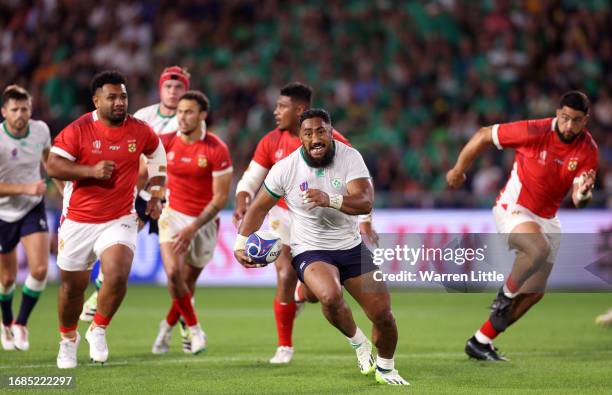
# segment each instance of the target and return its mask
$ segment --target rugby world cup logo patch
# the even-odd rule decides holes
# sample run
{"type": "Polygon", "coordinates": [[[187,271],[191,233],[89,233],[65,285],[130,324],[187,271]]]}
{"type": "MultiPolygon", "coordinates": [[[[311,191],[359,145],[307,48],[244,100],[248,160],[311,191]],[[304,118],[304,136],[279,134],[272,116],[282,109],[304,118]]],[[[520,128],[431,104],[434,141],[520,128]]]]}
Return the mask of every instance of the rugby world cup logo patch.
{"type": "Polygon", "coordinates": [[[308,182],[305,181],[301,183],[299,187],[302,192],[306,192],[308,189],[308,182]]]}
{"type": "Polygon", "coordinates": [[[568,163],[568,170],[570,171],[574,171],[577,169],[578,165],[578,159],[576,158],[571,158],[568,163]]]}

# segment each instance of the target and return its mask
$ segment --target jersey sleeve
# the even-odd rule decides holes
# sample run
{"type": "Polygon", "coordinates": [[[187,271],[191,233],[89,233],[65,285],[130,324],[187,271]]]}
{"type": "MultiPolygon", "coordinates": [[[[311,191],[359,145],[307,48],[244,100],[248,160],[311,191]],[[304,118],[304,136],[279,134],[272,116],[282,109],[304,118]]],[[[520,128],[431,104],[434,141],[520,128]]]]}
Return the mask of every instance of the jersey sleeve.
{"type": "Polygon", "coordinates": [[[505,148],[513,148],[517,149],[531,146],[542,134],[542,129],[538,127],[534,121],[518,121],[516,122],[492,125],[492,140],[496,147],[501,150],[505,148]]]}
{"type": "Polygon", "coordinates": [[[343,143],[350,147],[351,147],[351,145],[347,138],[339,132],[338,131],[334,129],[332,132],[332,134],[334,139],[343,143]]]}
{"type": "Polygon", "coordinates": [[[143,150],[143,154],[147,155],[151,155],[157,148],[160,143],[160,139],[155,133],[152,128],[147,125],[143,125],[146,129],[145,137],[145,141],[143,150]]]}
{"type": "Polygon", "coordinates": [[[344,164],[348,170],[345,182],[347,183],[353,180],[361,178],[371,178],[369,171],[360,153],[356,150],[350,148],[344,164]]]}
{"type": "Polygon", "coordinates": [[[212,166],[212,176],[215,177],[221,176],[225,174],[232,173],[233,169],[231,157],[227,145],[220,141],[217,147],[215,148],[212,166]]]}
{"type": "Polygon", "coordinates": [[[262,138],[257,145],[252,159],[259,164],[267,169],[271,169],[274,164],[271,159],[270,150],[270,141],[269,134],[268,134],[262,138]]]}
{"type": "Polygon", "coordinates": [[[287,159],[278,162],[272,166],[265,179],[263,184],[266,191],[272,196],[277,199],[279,199],[285,195],[286,188],[285,187],[285,179],[284,175],[288,174],[287,173],[286,168],[287,159]]]}
{"type": "Polygon", "coordinates": [[[51,147],[51,143],[50,130],[48,126],[45,122],[41,121],[40,122],[44,134],[43,149],[48,149],[51,147]]]}
{"type": "Polygon", "coordinates": [[[56,137],[53,145],[50,151],[62,157],[71,161],[75,161],[79,158],[80,144],[79,133],[72,124],[62,130],[56,137]]]}

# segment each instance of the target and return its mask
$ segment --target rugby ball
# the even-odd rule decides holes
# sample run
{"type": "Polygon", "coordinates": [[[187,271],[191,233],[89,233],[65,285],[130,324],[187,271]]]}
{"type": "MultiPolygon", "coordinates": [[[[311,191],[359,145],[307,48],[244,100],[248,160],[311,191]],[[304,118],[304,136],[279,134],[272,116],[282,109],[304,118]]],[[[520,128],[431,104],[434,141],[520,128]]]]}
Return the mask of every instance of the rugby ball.
{"type": "Polygon", "coordinates": [[[266,265],[275,261],[281,253],[282,244],[280,239],[268,231],[257,231],[249,236],[246,243],[246,255],[251,258],[254,263],[266,265]]]}

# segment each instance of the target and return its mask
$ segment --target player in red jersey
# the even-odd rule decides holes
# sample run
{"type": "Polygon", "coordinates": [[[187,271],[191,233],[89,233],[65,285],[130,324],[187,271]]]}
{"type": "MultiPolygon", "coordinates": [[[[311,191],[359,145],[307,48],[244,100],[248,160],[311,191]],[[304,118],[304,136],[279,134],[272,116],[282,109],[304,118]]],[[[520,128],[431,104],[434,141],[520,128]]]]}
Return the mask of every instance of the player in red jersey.
{"type": "Polygon", "coordinates": [[[104,332],[124,298],[136,243],[137,221],[134,207],[140,155],[144,153],[149,159],[149,172],[152,194],[147,210],[154,218],[159,216],[166,171],[166,158],[164,148],[157,136],[147,124],[127,114],[128,100],[125,78],[116,71],[106,71],[94,76],[91,86],[95,111],[85,114],[65,128],[56,138],[50,153],[47,165],[49,175],[65,181],[63,212],[59,235],[57,263],[60,269],[60,287],[58,304],[61,339],[57,362],[58,368],[74,368],[77,364],[77,349],[80,339],[76,328],[92,266],[98,257],[106,279],[98,295],[98,309],[86,334],[86,338],[90,345],[90,356],[94,362],[105,362],[109,356],[104,332]]]}
{"type": "Polygon", "coordinates": [[[589,101],[586,95],[577,91],[571,91],[564,94],[556,111],[556,118],[522,121],[481,128],[463,148],[455,165],[447,174],[447,183],[454,188],[460,187],[466,179],[465,172],[484,149],[493,143],[498,149],[515,148],[515,161],[510,178],[498,197],[493,212],[498,232],[506,235],[509,248],[516,250],[517,254],[511,272],[492,305],[490,317],[467,343],[465,351],[472,358],[491,361],[505,360],[492,344],[494,338],[517,320],[542,298],[560,243],[561,224],[555,214],[569,189],[575,207],[583,207],[590,201],[598,163],[598,148],[590,133],[585,129],[589,116],[589,101]]]}
{"type": "Polygon", "coordinates": [[[206,335],[199,324],[192,301],[197,279],[205,266],[213,256],[217,238],[218,222],[217,214],[226,205],[230,190],[233,168],[228,148],[219,137],[204,129],[203,125],[209,110],[209,99],[200,91],[188,91],[179,100],[177,109],[178,133],[164,135],[161,138],[167,153],[168,173],[167,204],[164,208],[159,220],[160,235],[159,239],[161,252],[168,279],[168,288],[173,301],[166,318],[161,321],[159,332],[152,349],[153,354],[167,353],[172,330],[182,316],[189,329],[191,342],[190,352],[196,354],[204,350],[207,345],[206,335]]]}
{"type": "MultiPolygon", "coordinates": [[[[299,135],[300,127],[299,123],[300,115],[311,107],[312,89],[308,86],[298,82],[288,84],[281,89],[274,112],[277,127],[265,135],[258,144],[248,168],[237,185],[235,208],[233,218],[235,226],[242,220],[249,204],[254,197],[271,167],[301,146],[299,135]]],[[[295,302],[294,293],[298,282],[297,275],[291,264],[291,256],[289,244],[291,223],[287,206],[284,200],[280,199],[277,205],[269,212],[268,221],[270,230],[282,240],[283,246],[280,257],[275,261],[277,272],[277,292],[273,305],[277,329],[278,345],[276,353],[270,362],[274,364],[290,362],[293,356],[292,335],[293,324],[298,307],[295,302]]],[[[360,216],[360,232],[371,243],[377,243],[378,237],[371,224],[371,215],[360,216]]],[[[307,299],[300,294],[311,295],[300,282],[297,300],[307,299]]],[[[350,146],[346,139],[338,131],[333,130],[333,138],[350,146]]]]}

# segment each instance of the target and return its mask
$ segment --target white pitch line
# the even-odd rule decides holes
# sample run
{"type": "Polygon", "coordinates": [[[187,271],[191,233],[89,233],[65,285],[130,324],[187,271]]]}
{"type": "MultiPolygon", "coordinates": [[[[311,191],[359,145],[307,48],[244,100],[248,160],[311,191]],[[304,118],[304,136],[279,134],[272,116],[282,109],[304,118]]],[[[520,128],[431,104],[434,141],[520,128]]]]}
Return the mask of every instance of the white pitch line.
{"type": "MultiPolygon", "coordinates": [[[[113,361],[105,363],[104,366],[121,366],[133,364],[138,365],[167,365],[181,363],[199,363],[234,362],[246,362],[263,363],[267,364],[267,359],[262,359],[255,357],[233,357],[211,356],[202,355],[191,357],[168,359],[161,357],[157,359],[137,360],[139,359],[113,361]]],[[[438,353],[415,353],[409,354],[403,353],[394,355],[396,359],[449,358],[453,358],[462,359],[467,358],[464,353],[455,352],[451,353],[440,352],[438,353]]],[[[509,357],[518,356],[562,356],[583,355],[586,351],[574,350],[576,351],[536,352],[510,352],[509,357]]],[[[300,355],[299,361],[332,361],[353,360],[355,357],[349,353],[346,355],[300,355]]],[[[15,369],[55,368],[56,364],[33,364],[29,365],[0,365],[0,370],[15,369]]],[[[610,350],[589,350],[587,354],[612,354],[612,349],[610,350]]],[[[80,364],[80,367],[87,366],[89,367],[98,365],[88,361],[80,364]]]]}

